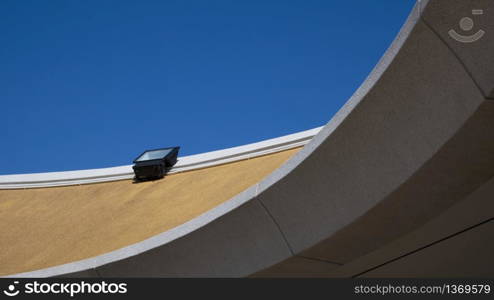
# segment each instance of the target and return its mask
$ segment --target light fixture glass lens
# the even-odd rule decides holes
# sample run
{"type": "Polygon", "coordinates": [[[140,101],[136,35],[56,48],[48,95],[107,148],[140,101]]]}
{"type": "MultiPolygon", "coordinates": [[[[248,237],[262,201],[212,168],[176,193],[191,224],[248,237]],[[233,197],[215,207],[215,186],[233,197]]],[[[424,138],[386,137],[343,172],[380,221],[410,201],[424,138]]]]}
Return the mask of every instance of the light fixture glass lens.
{"type": "Polygon", "coordinates": [[[160,159],[164,157],[170,152],[173,150],[171,149],[161,149],[163,150],[158,150],[148,151],[141,155],[136,161],[144,161],[156,159],[160,159]]]}

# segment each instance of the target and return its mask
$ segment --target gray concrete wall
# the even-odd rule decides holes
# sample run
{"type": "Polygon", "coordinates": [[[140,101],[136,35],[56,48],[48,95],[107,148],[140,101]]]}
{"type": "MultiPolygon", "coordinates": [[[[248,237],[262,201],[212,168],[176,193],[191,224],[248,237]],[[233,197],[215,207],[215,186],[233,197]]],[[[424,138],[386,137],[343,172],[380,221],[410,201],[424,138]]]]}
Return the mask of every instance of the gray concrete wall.
{"type": "Polygon", "coordinates": [[[383,276],[389,277],[398,276],[402,277],[413,276],[440,277],[465,276],[491,276],[494,268],[494,258],[486,250],[492,249],[492,232],[475,242],[463,238],[469,235],[470,231],[474,232],[479,228],[493,222],[494,201],[492,201],[494,193],[494,177],[488,182],[475,191],[470,195],[428,222],[421,227],[393,241],[388,244],[341,267],[330,272],[326,272],[324,276],[339,277],[372,276],[379,273],[383,276]],[[435,255],[426,255],[429,259],[424,259],[419,263],[409,258],[414,257],[419,257],[434,249],[445,249],[435,255]],[[449,245],[452,240],[454,244],[464,242],[463,246],[446,249],[442,247],[449,245]],[[468,269],[457,267],[467,265],[477,267],[468,269]],[[391,265],[401,265],[400,268],[390,268],[391,265]],[[478,271],[477,275],[471,275],[474,269],[478,271]],[[406,265],[401,263],[408,261],[412,262],[406,265]],[[472,251],[478,255],[470,256],[472,251]],[[488,255],[481,256],[482,252],[488,255]],[[419,270],[424,273],[419,274],[419,270]]]}
{"type": "MultiPolygon", "coordinates": [[[[133,249],[128,256],[120,255],[112,261],[110,253],[104,263],[78,264],[72,276],[172,276],[176,277],[205,276],[274,276],[311,274],[315,276],[421,276],[434,275],[477,276],[494,275],[493,268],[480,268],[480,262],[469,264],[456,262],[464,255],[470,260],[493,260],[487,254],[492,252],[492,245],[486,245],[478,256],[463,245],[481,245],[488,234],[492,235],[492,221],[465,233],[391,262],[395,258],[445,237],[449,231],[445,229],[425,240],[413,235],[438,220],[443,220],[442,227],[460,229],[454,218],[443,218],[446,213],[459,205],[466,205],[494,176],[494,104],[493,100],[494,76],[494,0],[433,0],[418,2],[396,39],[368,78],[347,103],[311,142],[292,159],[244,195],[243,204],[231,210],[223,211],[199,229],[142,252],[133,249]],[[459,22],[464,17],[470,17],[476,22],[472,32],[482,29],[486,32],[479,40],[471,43],[458,42],[449,36],[448,30],[460,31],[459,22]],[[408,269],[410,265],[426,264],[446,251],[453,266],[408,269]],[[483,9],[483,15],[472,15],[472,9],[483,9]],[[407,238],[406,247],[392,244],[407,238]]],[[[51,276],[71,273],[64,271],[42,271],[24,275],[51,276]]],[[[483,217],[492,218],[492,213],[483,217]]]]}

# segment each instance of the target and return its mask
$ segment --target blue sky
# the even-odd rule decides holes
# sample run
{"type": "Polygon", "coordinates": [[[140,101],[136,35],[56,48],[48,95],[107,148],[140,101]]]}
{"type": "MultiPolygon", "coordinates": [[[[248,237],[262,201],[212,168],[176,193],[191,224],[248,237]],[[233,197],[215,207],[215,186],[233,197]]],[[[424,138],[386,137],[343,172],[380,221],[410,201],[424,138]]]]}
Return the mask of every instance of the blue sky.
{"type": "Polygon", "coordinates": [[[180,145],[182,156],[250,143],[324,125],[360,85],[392,41],[413,6],[414,1],[379,0],[315,1],[213,1],[28,1],[2,0],[0,4],[0,82],[1,119],[0,174],[9,174],[97,168],[128,164],[144,149],[180,145]]]}

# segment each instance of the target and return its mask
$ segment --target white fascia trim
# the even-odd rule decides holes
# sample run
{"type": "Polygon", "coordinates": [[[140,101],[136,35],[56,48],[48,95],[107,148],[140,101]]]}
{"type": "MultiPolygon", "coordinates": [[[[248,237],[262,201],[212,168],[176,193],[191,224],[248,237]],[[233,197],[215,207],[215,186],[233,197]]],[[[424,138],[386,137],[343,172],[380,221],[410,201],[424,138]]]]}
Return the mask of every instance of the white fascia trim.
{"type": "MultiPolygon", "coordinates": [[[[316,128],[280,137],[236,147],[187,156],[179,157],[177,163],[169,172],[170,174],[197,169],[243,160],[274,153],[298,147],[303,146],[309,142],[323,127],[316,128]]],[[[6,175],[0,175],[0,189],[19,189],[76,185],[106,182],[133,178],[134,176],[132,165],[113,167],[72,171],[6,175]]]]}

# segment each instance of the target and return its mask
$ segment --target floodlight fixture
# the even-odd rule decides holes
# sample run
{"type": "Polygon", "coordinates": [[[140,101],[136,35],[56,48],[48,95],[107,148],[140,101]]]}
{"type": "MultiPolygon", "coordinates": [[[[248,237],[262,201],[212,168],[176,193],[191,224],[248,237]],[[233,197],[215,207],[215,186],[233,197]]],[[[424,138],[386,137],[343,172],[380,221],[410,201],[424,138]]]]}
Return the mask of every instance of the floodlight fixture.
{"type": "Polygon", "coordinates": [[[135,175],[135,181],[141,181],[150,180],[163,178],[168,171],[177,162],[177,158],[180,147],[169,147],[167,148],[162,148],[158,149],[146,150],[133,161],[133,168],[135,175]]]}

